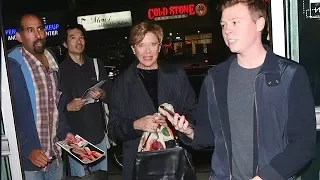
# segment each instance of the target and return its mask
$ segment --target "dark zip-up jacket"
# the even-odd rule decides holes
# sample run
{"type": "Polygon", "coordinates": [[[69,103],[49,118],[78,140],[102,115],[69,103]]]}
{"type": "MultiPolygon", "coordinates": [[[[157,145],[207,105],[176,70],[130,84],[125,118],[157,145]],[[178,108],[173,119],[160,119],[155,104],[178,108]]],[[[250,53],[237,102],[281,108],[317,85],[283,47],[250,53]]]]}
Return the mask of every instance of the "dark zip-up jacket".
{"type": "MultiPolygon", "coordinates": [[[[69,55],[67,55],[64,61],[60,64],[61,84],[61,88],[66,98],[66,104],[70,103],[74,98],[81,98],[85,91],[89,88],[98,83],[93,62],[93,58],[86,56],[88,55],[83,54],[84,62],[81,66],[73,61],[69,55]]],[[[105,136],[105,119],[103,115],[103,111],[101,107],[101,102],[84,105],[79,111],[68,111],[65,108],[65,114],[69,125],[73,134],[77,134],[92,143],[97,144],[101,143],[105,136]]],[[[101,100],[105,103],[109,103],[109,95],[112,89],[112,82],[108,76],[103,64],[100,60],[98,60],[99,80],[106,80],[106,83],[101,87],[105,92],[105,98],[101,100]]]]}
{"type": "MultiPolygon", "coordinates": [[[[275,55],[269,47],[265,47],[267,51],[266,59],[255,79],[254,126],[254,172],[253,177],[257,175],[264,180],[275,180],[294,179],[294,175],[312,158],[316,140],[316,133],[315,108],[311,91],[307,75],[303,67],[294,62],[275,55]]],[[[199,101],[195,116],[196,124],[194,128],[195,133],[193,142],[184,138],[185,143],[190,143],[195,147],[200,147],[215,146],[212,158],[212,169],[211,180],[226,180],[232,179],[232,171],[231,162],[232,158],[231,134],[228,114],[227,93],[229,69],[231,62],[237,58],[233,56],[226,61],[209,70],[201,89],[199,101]]]]}

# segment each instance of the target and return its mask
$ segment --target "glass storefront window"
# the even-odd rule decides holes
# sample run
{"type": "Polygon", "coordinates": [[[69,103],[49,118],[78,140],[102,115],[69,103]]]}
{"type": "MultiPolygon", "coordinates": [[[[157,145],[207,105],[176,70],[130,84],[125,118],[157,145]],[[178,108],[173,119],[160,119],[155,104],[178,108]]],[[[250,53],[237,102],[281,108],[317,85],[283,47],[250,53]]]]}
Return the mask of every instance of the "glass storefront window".
{"type": "Polygon", "coordinates": [[[9,84],[7,74],[7,69],[5,49],[3,39],[4,33],[3,29],[2,12],[2,5],[0,0],[0,61],[1,65],[0,66],[0,83],[1,87],[0,90],[1,111],[0,109],[1,131],[1,180],[22,180],[22,175],[19,156],[15,129],[12,108],[11,101],[11,97],[9,88],[9,84]]]}
{"type": "Polygon", "coordinates": [[[319,55],[320,29],[320,0],[296,0],[298,4],[298,16],[299,24],[298,28],[299,32],[299,62],[305,67],[308,74],[311,85],[312,90],[314,97],[315,103],[318,107],[320,104],[320,59],[319,55]]]}
{"type": "Polygon", "coordinates": [[[2,115],[1,117],[1,135],[4,135],[5,132],[4,129],[2,115]]]}
{"type": "MultiPolygon", "coordinates": [[[[309,80],[316,107],[317,121],[317,136],[316,147],[314,153],[314,158],[298,173],[300,180],[319,179],[320,177],[320,130],[319,126],[320,118],[319,120],[320,98],[320,66],[319,55],[320,29],[320,0],[283,0],[283,2],[276,0],[270,2],[276,2],[284,4],[284,21],[282,28],[285,29],[285,37],[284,35],[285,43],[281,44],[287,50],[280,55],[287,57],[297,62],[304,67],[309,77],[309,80]]],[[[280,17],[283,14],[273,14],[272,21],[280,17]]]]}
{"type": "Polygon", "coordinates": [[[11,180],[12,178],[10,174],[10,169],[9,158],[6,156],[3,157],[2,155],[1,160],[1,180],[11,180]]]}

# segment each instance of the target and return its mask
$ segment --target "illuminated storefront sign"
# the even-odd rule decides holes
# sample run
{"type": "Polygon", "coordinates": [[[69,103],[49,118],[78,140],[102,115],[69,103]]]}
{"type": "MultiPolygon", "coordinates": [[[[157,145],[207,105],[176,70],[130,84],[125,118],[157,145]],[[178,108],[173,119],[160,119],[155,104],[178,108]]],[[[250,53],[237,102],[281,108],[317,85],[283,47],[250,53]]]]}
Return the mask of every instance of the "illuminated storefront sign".
{"type": "Polygon", "coordinates": [[[197,15],[200,16],[205,16],[207,13],[207,7],[205,4],[201,3],[196,5],[195,4],[177,5],[165,7],[160,7],[152,8],[148,9],[148,18],[151,20],[155,20],[155,21],[172,19],[187,18],[185,17],[197,15]]]}
{"type": "Polygon", "coordinates": [[[82,24],[87,31],[104,29],[122,27],[131,26],[132,22],[131,11],[123,11],[119,12],[109,13],[82,16],[78,16],[76,21],[80,24],[82,24]]]}
{"type": "MultiPolygon", "coordinates": [[[[45,24],[46,35],[49,36],[57,36],[58,34],[60,25],[58,24],[45,24]]],[[[8,41],[15,40],[16,40],[16,35],[15,35],[17,31],[16,29],[5,29],[5,34],[8,38],[8,41]]]]}

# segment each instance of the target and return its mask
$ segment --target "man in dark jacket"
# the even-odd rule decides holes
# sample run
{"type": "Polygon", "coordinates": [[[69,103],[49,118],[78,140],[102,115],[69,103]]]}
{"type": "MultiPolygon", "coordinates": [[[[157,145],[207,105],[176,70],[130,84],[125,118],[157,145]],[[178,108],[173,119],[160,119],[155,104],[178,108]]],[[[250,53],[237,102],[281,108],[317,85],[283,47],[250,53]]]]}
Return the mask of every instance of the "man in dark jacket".
{"type": "Polygon", "coordinates": [[[58,180],[62,179],[63,169],[61,155],[61,148],[56,145],[57,140],[64,140],[66,137],[74,139],[73,134],[69,133],[69,128],[66,123],[63,113],[65,101],[59,90],[59,81],[58,66],[54,57],[50,52],[45,49],[45,43],[46,35],[44,25],[39,17],[33,14],[26,14],[21,17],[20,22],[20,27],[16,35],[17,39],[22,45],[22,47],[17,47],[9,53],[9,73],[15,121],[18,137],[18,143],[22,161],[22,165],[26,180],[58,180]]]}
{"type": "Polygon", "coordinates": [[[269,47],[263,45],[261,41],[261,32],[265,26],[266,14],[265,3],[261,0],[225,0],[221,6],[222,15],[221,20],[222,33],[226,44],[234,54],[226,61],[209,70],[201,89],[198,107],[195,114],[196,124],[192,127],[184,117],[177,114],[173,117],[168,114],[168,118],[177,129],[184,133],[183,139],[185,143],[199,147],[216,146],[212,157],[212,171],[210,180],[228,180],[232,179],[241,180],[247,179],[260,180],[275,180],[294,179],[295,174],[311,159],[315,145],[316,132],[314,104],[307,75],[303,67],[294,62],[275,55],[269,47]]]}
{"type": "MultiPolygon", "coordinates": [[[[95,71],[94,59],[88,56],[84,53],[85,45],[85,36],[84,38],[85,31],[82,25],[78,24],[71,24],[66,27],[63,35],[64,39],[63,45],[67,48],[67,52],[66,59],[62,62],[60,66],[62,89],[63,92],[66,96],[67,105],[65,110],[68,122],[72,133],[80,135],[82,137],[107,153],[107,137],[105,133],[106,129],[104,113],[103,111],[101,101],[107,103],[108,96],[107,94],[111,91],[112,83],[108,76],[104,67],[103,63],[97,60],[97,75],[95,71]],[[91,96],[92,103],[88,103],[88,98],[81,98],[87,89],[93,86],[101,80],[106,80],[105,84],[101,87],[94,88],[87,93],[91,96]]],[[[85,166],[69,155],[69,162],[72,176],[78,176],[80,177],[85,176],[85,166]]],[[[103,159],[97,163],[93,163],[89,166],[91,171],[103,170],[107,172],[107,154],[103,159]]]]}

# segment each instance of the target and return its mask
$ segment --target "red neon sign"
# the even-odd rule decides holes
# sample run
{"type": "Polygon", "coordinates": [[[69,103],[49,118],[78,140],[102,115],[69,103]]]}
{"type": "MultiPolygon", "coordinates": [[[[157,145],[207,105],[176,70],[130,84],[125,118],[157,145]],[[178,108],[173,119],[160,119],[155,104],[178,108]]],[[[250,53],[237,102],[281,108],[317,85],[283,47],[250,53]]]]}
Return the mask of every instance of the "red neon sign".
{"type": "Polygon", "coordinates": [[[180,15],[184,15],[186,14],[190,16],[194,15],[196,14],[195,9],[195,5],[193,4],[189,4],[187,5],[179,5],[166,7],[152,8],[148,9],[148,18],[152,20],[153,19],[157,17],[168,16],[180,15]]]}

